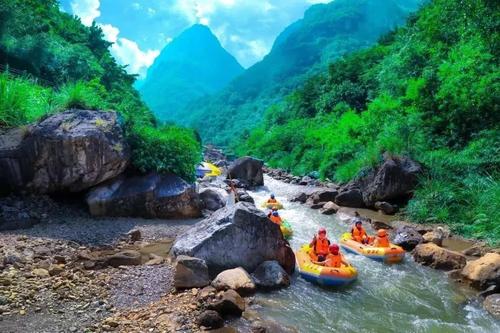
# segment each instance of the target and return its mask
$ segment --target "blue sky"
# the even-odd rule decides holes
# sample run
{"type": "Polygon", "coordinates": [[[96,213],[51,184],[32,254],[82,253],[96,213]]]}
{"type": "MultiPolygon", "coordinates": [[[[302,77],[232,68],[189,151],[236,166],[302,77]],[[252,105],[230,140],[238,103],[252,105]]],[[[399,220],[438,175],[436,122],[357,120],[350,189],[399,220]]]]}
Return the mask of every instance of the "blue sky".
{"type": "Polygon", "coordinates": [[[84,24],[90,25],[93,20],[100,24],[108,40],[115,43],[110,50],[119,63],[128,65],[129,72],[143,75],[160,51],[169,41],[191,25],[197,23],[208,25],[227,50],[234,55],[245,68],[260,60],[268,53],[276,36],[289,24],[301,18],[305,10],[313,4],[330,2],[328,0],[60,0],[63,11],[79,16],[84,24]]]}

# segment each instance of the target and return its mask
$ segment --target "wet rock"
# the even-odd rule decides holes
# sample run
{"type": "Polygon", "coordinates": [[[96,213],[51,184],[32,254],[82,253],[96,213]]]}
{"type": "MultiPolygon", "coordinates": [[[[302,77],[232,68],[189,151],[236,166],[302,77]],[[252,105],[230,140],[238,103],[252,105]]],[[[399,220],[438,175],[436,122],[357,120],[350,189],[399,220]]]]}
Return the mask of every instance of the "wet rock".
{"type": "Polygon", "coordinates": [[[211,304],[209,304],[208,309],[214,310],[224,317],[229,316],[241,316],[241,315],[245,309],[245,301],[236,291],[232,290],[226,290],[223,294],[221,299],[211,304]]]}
{"type": "Polygon", "coordinates": [[[350,207],[357,208],[361,208],[365,207],[362,194],[360,190],[355,188],[351,188],[353,189],[348,189],[340,192],[336,197],[335,199],[335,203],[340,206],[350,207]]]}
{"type": "Polygon", "coordinates": [[[211,310],[207,310],[203,312],[198,316],[196,321],[198,325],[205,327],[209,329],[215,329],[220,328],[224,326],[224,321],[217,311],[211,310]]]}
{"type": "Polygon", "coordinates": [[[66,192],[79,192],[121,174],[127,166],[129,161],[129,152],[116,112],[108,112],[84,110],[70,110],[50,116],[20,134],[7,134],[9,141],[0,137],[0,187],[16,191],[27,190],[39,193],[66,192]]]}
{"type": "Polygon", "coordinates": [[[433,243],[441,247],[444,239],[444,232],[442,228],[438,227],[436,230],[428,232],[423,235],[423,242],[426,243],[433,243]]]}
{"type": "Polygon", "coordinates": [[[250,157],[246,156],[238,159],[233,162],[230,166],[228,170],[228,179],[236,179],[249,185],[250,186],[260,186],[264,184],[263,171],[263,161],[250,157]]]}
{"type": "MultiPolygon", "coordinates": [[[[478,296],[481,297],[486,297],[490,295],[500,293],[500,285],[490,285],[489,287],[485,289],[478,293],[478,296]]],[[[461,274],[461,270],[460,273],[460,278],[462,278],[461,274]]]]}
{"type": "Polygon", "coordinates": [[[156,255],[152,254],[151,253],[150,258],[144,265],[149,266],[160,265],[164,263],[165,259],[163,257],[156,255]]]}
{"type": "Polygon", "coordinates": [[[237,198],[236,198],[238,202],[247,202],[253,204],[255,204],[253,197],[252,197],[244,190],[237,190],[237,198]]]}
{"type": "Polygon", "coordinates": [[[90,191],[87,196],[87,202],[91,214],[95,216],[119,216],[153,218],[189,218],[201,216],[201,206],[198,195],[193,185],[189,184],[179,177],[175,175],[162,175],[155,173],[151,173],[147,175],[128,178],[121,178],[95,188],[90,191]]]}
{"type": "Polygon", "coordinates": [[[480,257],[487,253],[488,250],[486,246],[482,244],[478,244],[462,251],[463,254],[467,256],[480,257]]]}
{"type": "Polygon", "coordinates": [[[309,201],[308,204],[309,208],[314,209],[320,209],[324,207],[326,203],[326,202],[310,203],[309,201]]]}
{"type": "Polygon", "coordinates": [[[127,233],[127,237],[128,236],[130,241],[133,242],[140,241],[142,237],[141,231],[138,229],[133,229],[127,233]]]}
{"type": "Polygon", "coordinates": [[[224,270],[242,266],[246,271],[253,271],[262,262],[268,260],[276,260],[284,267],[287,272],[293,272],[295,265],[295,255],[283,237],[278,225],[271,223],[265,214],[250,203],[240,202],[232,207],[224,207],[208,218],[196,224],[178,237],[173,247],[173,254],[178,255],[185,255],[200,258],[205,260],[212,276],[224,270]]]}
{"type": "Polygon", "coordinates": [[[376,203],[375,201],[374,207],[375,209],[383,212],[384,214],[389,215],[394,215],[398,210],[398,206],[396,205],[394,205],[384,201],[383,202],[379,201],[377,201],[376,203]]]}
{"type": "Polygon", "coordinates": [[[305,203],[307,201],[308,197],[308,195],[306,193],[302,192],[294,196],[291,200],[293,202],[305,203]]]}
{"type": "Polygon", "coordinates": [[[179,289],[188,288],[198,288],[207,286],[210,282],[208,271],[208,268],[204,260],[187,256],[181,255],[177,257],[175,266],[174,281],[174,286],[179,289]]]}
{"type": "Polygon", "coordinates": [[[256,287],[250,275],[242,268],[238,267],[233,269],[226,270],[218,274],[211,284],[215,289],[220,290],[226,290],[230,289],[234,290],[243,296],[250,295],[255,292],[256,287]]]}
{"type": "Polygon", "coordinates": [[[215,211],[225,206],[227,199],[227,192],[219,188],[211,187],[200,190],[200,198],[204,208],[209,209],[207,210],[215,211]]]}
{"type": "Polygon", "coordinates": [[[331,202],[335,201],[336,198],[338,194],[338,190],[328,189],[324,189],[326,190],[321,190],[316,192],[312,195],[314,199],[315,202],[327,202],[331,201],[331,202]]]}
{"type": "Polygon", "coordinates": [[[64,273],[64,265],[51,265],[48,270],[49,275],[52,276],[60,275],[63,271],[64,273]]]}
{"type": "Polygon", "coordinates": [[[340,208],[340,207],[333,202],[332,201],[328,201],[330,202],[325,203],[323,207],[321,208],[320,213],[326,215],[331,215],[336,213],[340,208]]]}
{"type": "Polygon", "coordinates": [[[109,256],[104,259],[105,262],[104,265],[108,265],[113,267],[126,266],[133,266],[141,264],[141,256],[140,252],[132,250],[125,250],[109,256]]]}
{"type": "Polygon", "coordinates": [[[466,264],[466,260],[465,256],[458,252],[448,250],[440,247],[433,243],[428,243],[424,244],[420,244],[416,246],[413,255],[415,261],[420,263],[437,269],[447,270],[462,269],[466,264]]]}
{"type": "Polygon", "coordinates": [[[266,261],[257,267],[257,268],[252,274],[253,280],[255,281],[255,285],[259,288],[266,290],[280,289],[281,288],[290,286],[290,279],[288,275],[279,264],[277,261],[266,261]]]}
{"type": "Polygon", "coordinates": [[[418,178],[422,171],[421,165],[407,157],[394,157],[385,155],[383,164],[372,170],[365,176],[356,181],[354,185],[358,186],[363,194],[363,200],[366,206],[371,207],[378,201],[386,201],[408,199],[418,182],[418,178]]]}
{"type": "Polygon", "coordinates": [[[497,319],[500,319],[500,294],[496,293],[498,294],[493,294],[486,297],[483,303],[484,308],[497,319]]]}
{"type": "Polygon", "coordinates": [[[373,220],[371,223],[373,229],[377,230],[382,229],[388,230],[392,229],[392,226],[384,222],[376,220],[373,220]]]}
{"type": "Polygon", "coordinates": [[[494,253],[488,253],[480,258],[476,260],[467,262],[467,264],[462,271],[462,276],[466,279],[472,282],[472,285],[477,288],[484,289],[491,285],[500,285],[500,254],[494,253]]]}
{"type": "Polygon", "coordinates": [[[305,177],[302,177],[298,183],[299,185],[306,186],[310,184],[313,180],[312,178],[308,176],[303,176],[305,177]]]}
{"type": "Polygon", "coordinates": [[[423,242],[423,237],[418,231],[411,227],[407,226],[403,226],[398,228],[397,228],[395,232],[395,236],[393,240],[393,243],[402,247],[407,251],[411,251],[419,244],[423,242]]]}

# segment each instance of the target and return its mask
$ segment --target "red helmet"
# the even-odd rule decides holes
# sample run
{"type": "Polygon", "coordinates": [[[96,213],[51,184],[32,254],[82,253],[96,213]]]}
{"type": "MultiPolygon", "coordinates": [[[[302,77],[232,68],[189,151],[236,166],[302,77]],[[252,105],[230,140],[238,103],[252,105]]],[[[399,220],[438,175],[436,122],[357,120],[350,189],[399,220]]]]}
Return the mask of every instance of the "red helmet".
{"type": "Polygon", "coordinates": [[[322,234],[322,233],[326,234],[326,229],[322,227],[323,228],[321,228],[318,230],[318,234],[322,234]]]}
{"type": "Polygon", "coordinates": [[[329,246],[329,251],[333,253],[338,253],[340,248],[339,247],[337,244],[333,244],[329,246]]]}

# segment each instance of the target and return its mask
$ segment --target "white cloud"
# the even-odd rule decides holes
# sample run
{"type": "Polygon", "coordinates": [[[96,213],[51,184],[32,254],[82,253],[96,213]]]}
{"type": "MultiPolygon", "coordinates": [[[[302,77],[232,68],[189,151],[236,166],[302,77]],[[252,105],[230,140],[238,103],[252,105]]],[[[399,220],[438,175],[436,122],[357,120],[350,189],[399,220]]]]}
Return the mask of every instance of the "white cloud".
{"type": "Polygon", "coordinates": [[[91,25],[95,18],[99,17],[101,13],[99,9],[100,5],[100,0],[74,0],[70,3],[73,14],[79,16],[83,24],[87,26],[91,25]]]}
{"type": "Polygon", "coordinates": [[[128,39],[124,38],[118,38],[117,42],[112,45],[110,51],[120,64],[124,65],[128,65],[127,70],[128,73],[138,74],[143,78],[148,67],[151,66],[155,58],[159,55],[160,51],[158,50],[150,50],[142,51],[139,47],[137,43],[128,39]]]}
{"type": "Polygon", "coordinates": [[[112,43],[116,43],[118,38],[119,30],[119,29],[109,24],[99,24],[99,25],[103,32],[104,36],[104,38],[108,41],[112,43]]]}

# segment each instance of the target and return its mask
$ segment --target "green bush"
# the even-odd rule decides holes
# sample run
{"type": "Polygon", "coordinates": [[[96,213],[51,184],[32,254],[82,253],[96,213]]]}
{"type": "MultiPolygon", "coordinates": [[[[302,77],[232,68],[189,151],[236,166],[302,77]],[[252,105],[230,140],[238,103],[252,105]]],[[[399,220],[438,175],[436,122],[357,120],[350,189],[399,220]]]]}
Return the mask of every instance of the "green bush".
{"type": "Polygon", "coordinates": [[[37,120],[50,111],[50,100],[53,92],[36,84],[29,79],[17,78],[16,79],[9,77],[9,74],[4,73],[0,74],[0,127],[11,127],[24,125],[37,120]]]}
{"type": "Polygon", "coordinates": [[[87,83],[80,81],[73,83],[66,84],[56,93],[55,102],[59,110],[76,109],[105,110],[108,105],[103,100],[101,96],[106,91],[99,91],[99,85],[94,87],[91,83],[87,83]]]}
{"type": "Polygon", "coordinates": [[[135,128],[129,135],[132,152],[132,164],[142,172],[148,172],[153,171],[170,173],[174,173],[187,180],[194,181],[195,173],[195,167],[201,160],[201,147],[197,141],[193,131],[173,126],[157,128],[149,126],[135,128]]]}

